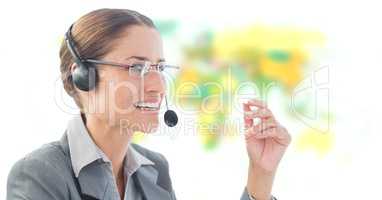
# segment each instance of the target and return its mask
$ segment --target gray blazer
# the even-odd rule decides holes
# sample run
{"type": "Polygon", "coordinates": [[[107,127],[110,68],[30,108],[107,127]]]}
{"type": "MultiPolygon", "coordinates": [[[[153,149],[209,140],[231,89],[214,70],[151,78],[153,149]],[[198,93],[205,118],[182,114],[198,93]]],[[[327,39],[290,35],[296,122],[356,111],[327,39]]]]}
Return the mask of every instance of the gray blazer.
{"type": "MultiPolygon", "coordinates": [[[[45,145],[29,154],[15,164],[9,173],[7,185],[7,200],[81,200],[73,173],[70,156],[68,142],[66,134],[60,140],[45,145]]],[[[136,172],[136,181],[140,182],[142,191],[148,200],[174,200],[176,199],[169,174],[168,162],[158,153],[149,150],[136,144],[132,144],[137,151],[155,163],[155,165],[149,165],[139,168],[136,172]]],[[[88,186],[86,194],[101,200],[112,200],[107,193],[107,186],[102,179],[95,176],[90,176],[79,180],[80,186],[88,186]]],[[[240,200],[250,200],[250,199],[245,189],[240,200]]]]}

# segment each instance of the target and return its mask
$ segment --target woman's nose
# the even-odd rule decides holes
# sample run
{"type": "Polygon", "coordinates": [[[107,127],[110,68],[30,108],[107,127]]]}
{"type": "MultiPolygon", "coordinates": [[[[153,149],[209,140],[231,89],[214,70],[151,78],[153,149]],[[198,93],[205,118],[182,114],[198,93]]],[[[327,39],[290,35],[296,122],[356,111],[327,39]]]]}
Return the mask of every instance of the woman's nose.
{"type": "Polygon", "coordinates": [[[145,92],[158,93],[162,94],[163,93],[165,92],[166,88],[164,77],[160,72],[152,71],[150,72],[148,72],[144,77],[144,88],[145,92]]]}

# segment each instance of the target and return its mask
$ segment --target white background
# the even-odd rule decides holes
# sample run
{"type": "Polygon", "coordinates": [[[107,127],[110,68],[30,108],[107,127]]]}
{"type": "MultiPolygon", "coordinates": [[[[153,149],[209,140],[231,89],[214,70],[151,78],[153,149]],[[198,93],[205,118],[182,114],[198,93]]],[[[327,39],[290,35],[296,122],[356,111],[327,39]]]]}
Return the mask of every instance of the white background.
{"type": "MultiPolygon", "coordinates": [[[[65,128],[70,115],[64,112],[56,103],[57,93],[60,89],[58,52],[60,39],[71,23],[82,15],[94,9],[105,7],[126,8],[136,10],[154,19],[175,19],[184,23],[202,21],[232,25],[240,23],[257,22],[300,26],[322,31],[327,37],[329,57],[324,63],[330,66],[330,108],[335,118],[330,127],[336,136],[336,143],[329,155],[319,159],[309,153],[303,154],[293,151],[293,144],[285,156],[278,172],[273,192],[280,199],[296,200],[301,199],[319,200],[324,199],[364,199],[379,198],[382,163],[380,154],[382,150],[380,130],[381,106],[381,55],[382,51],[381,6],[373,2],[362,1],[358,3],[346,1],[244,1],[240,0],[223,2],[219,1],[129,1],[94,1],[90,0],[72,1],[14,1],[1,1],[0,10],[0,89],[1,93],[0,104],[0,198],[5,198],[6,190],[6,178],[13,163],[29,152],[45,143],[59,139],[65,128]]],[[[152,136],[143,145],[161,152],[168,158],[174,187],[179,199],[189,200],[218,199],[238,199],[246,182],[247,158],[242,140],[228,141],[213,153],[205,153],[200,147],[194,136],[181,136],[177,137],[163,136],[152,136]]]]}

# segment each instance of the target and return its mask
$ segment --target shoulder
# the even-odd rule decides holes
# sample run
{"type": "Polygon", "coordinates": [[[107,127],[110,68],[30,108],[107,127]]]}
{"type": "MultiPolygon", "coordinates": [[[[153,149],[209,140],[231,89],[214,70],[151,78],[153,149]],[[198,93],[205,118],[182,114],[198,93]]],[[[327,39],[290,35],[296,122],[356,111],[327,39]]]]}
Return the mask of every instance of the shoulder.
{"type": "Polygon", "coordinates": [[[22,167],[29,167],[26,169],[34,169],[39,170],[38,166],[39,167],[48,168],[52,170],[62,171],[66,165],[67,159],[67,157],[63,151],[60,147],[58,141],[57,141],[46,144],[45,144],[39,148],[29,153],[15,163],[12,169],[16,170],[21,168],[22,167]]]}
{"type": "Polygon", "coordinates": [[[53,143],[46,144],[28,154],[16,162],[12,167],[8,175],[7,186],[7,199],[31,199],[35,198],[44,199],[48,199],[65,198],[63,190],[66,183],[64,176],[66,171],[65,166],[67,166],[65,162],[65,155],[56,144],[59,142],[51,142],[53,143]],[[50,192],[46,192],[48,189],[50,192]]]}

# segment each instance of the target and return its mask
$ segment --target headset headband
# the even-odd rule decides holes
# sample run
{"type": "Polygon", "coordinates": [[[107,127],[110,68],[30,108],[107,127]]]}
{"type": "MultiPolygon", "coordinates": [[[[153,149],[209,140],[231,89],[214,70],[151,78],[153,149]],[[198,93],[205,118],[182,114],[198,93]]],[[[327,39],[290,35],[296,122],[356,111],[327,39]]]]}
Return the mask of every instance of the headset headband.
{"type": "Polygon", "coordinates": [[[77,64],[82,64],[84,60],[81,57],[77,51],[75,47],[74,40],[73,40],[71,32],[72,32],[72,28],[74,24],[72,24],[69,29],[66,33],[65,36],[65,40],[68,48],[74,59],[77,64]]]}

